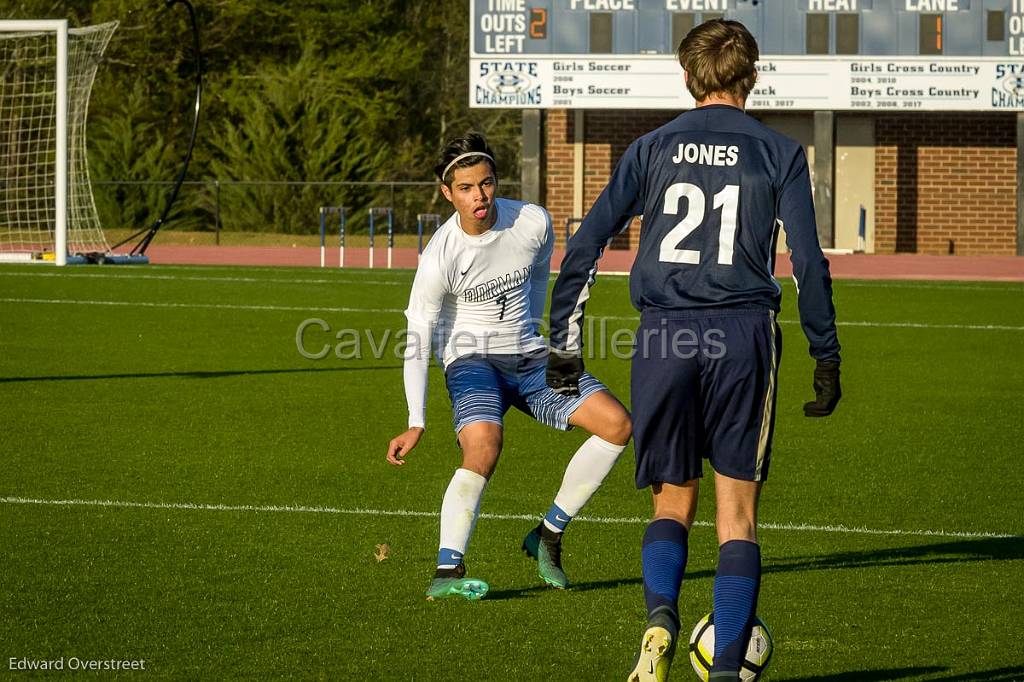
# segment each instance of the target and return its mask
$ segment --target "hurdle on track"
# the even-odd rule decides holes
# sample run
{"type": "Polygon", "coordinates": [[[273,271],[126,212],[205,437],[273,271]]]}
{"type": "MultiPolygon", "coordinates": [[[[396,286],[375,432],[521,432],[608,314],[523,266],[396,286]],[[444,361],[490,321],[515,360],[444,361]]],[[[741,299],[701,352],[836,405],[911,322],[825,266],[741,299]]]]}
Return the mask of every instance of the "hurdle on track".
{"type": "Polygon", "coordinates": [[[393,211],[391,207],[371,207],[369,210],[369,268],[374,268],[374,248],[375,220],[376,216],[383,214],[387,216],[387,268],[391,270],[392,266],[393,236],[393,211]]]}
{"type": "Polygon", "coordinates": [[[344,267],[345,236],[346,216],[345,208],[341,206],[320,206],[319,211],[320,249],[320,268],[326,267],[326,237],[327,219],[330,214],[336,213],[339,217],[339,268],[344,267]]]}
{"type": "Polygon", "coordinates": [[[423,214],[417,214],[418,248],[418,255],[421,255],[423,251],[423,239],[426,227],[432,224],[433,228],[431,232],[435,232],[441,223],[441,214],[425,213],[423,214]]]}
{"type": "Polygon", "coordinates": [[[864,253],[866,249],[866,223],[867,213],[865,208],[862,204],[859,208],[858,240],[858,245],[857,252],[864,253]]]}

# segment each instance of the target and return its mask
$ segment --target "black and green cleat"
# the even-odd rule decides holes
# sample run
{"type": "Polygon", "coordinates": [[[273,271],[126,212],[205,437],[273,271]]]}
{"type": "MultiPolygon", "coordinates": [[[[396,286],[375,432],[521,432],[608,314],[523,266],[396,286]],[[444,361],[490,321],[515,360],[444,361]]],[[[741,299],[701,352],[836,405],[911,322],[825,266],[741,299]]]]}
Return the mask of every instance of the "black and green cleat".
{"type": "Polygon", "coordinates": [[[485,581],[465,577],[466,571],[464,563],[459,566],[453,569],[444,569],[438,568],[432,581],[426,592],[426,598],[431,601],[451,597],[459,596],[472,601],[479,600],[487,594],[489,587],[485,581]]]}
{"type": "Polygon", "coordinates": [[[561,561],[561,540],[562,534],[550,531],[542,522],[527,535],[522,544],[522,550],[531,558],[538,561],[538,574],[547,584],[558,589],[566,589],[568,585],[568,580],[562,568],[561,561]]]}

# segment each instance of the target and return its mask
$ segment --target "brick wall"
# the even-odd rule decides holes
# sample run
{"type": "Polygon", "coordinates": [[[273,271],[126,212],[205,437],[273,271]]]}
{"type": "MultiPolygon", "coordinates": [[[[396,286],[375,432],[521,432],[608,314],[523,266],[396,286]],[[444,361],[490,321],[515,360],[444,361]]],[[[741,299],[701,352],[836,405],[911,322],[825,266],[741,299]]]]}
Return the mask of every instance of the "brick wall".
{"type": "Polygon", "coordinates": [[[544,178],[543,203],[552,215],[557,244],[564,245],[564,231],[565,221],[570,218],[573,211],[573,181],[574,153],[572,144],[574,137],[574,119],[571,111],[563,109],[554,109],[545,111],[544,130],[544,178]]]}
{"type": "Polygon", "coordinates": [[[1014,114],[956,113],[879,116],[876,120],[875,227],[875,248],[879,253],[908,252],[936,254],[956,253],[966,255],[1011,255],[1016,253],[1016,126],[1014,114]]]}
{"type": "MultiPolygon", "coordinates": [[[[913,252],[932,254],[948,254],[951,240],[954,253],[967,255],[1016,254],[1016,115],[997,113],[914,113],[877,116],[876,123],[875,200],[875,248],[878,253],[913,252]]],[[[584,177],[584,215],[604,188],[618,159],[633,139],[673,119],[678,111],[646,111],[594,110],[585,112],[584,177]]],[[[564,242],[565,220],[573,216],[574,111],[554,108],[545,112],[545,204],[552,213],[559,246],[564,242]]],[[[612,244],[612,248],[636,248],[639,235],[638,220],[612,244]]]]}
{"type": "MultiPolygon", "coordinates": [[[[545,132],[545,204],[552,215],[559,246],[563,244],[566,220],[571,217],[584,217],[606,185],[616,163],[633,139],[662,125],[676,116],[678,112],[658,111],[589,110],[585,112],[584,149],[584,216],[573,216],[573,187],[575,114],[573,110],[554,109],[546,111],[545,132]]],[[[639,221],[634,221],[629,230],[618,237],[612,244],[613,249],[636,248],[639,236],[639,221]]]]}

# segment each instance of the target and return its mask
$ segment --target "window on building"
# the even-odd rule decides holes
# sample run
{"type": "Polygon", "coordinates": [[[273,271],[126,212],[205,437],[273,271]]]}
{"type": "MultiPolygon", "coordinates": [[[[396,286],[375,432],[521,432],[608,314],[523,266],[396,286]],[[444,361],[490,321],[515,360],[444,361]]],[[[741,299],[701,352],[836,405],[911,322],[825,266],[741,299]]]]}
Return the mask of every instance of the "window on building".
{"type": "Polygon", "coordinates": [[[1002,42],[1005,38],[1005,13],[1002,11],[987,11],[987,41],[997,41],[1002,42]]]}
{"type": "Polygon", "coordinates": [[[672,14],[672,42],[673,50],[677,52],[680,44],[685,37],[695,26],[695,14],[691,13],[676,12],[672,14]]]}
{"type": "Polygon", "coordinates": [[[859,54],[859,15],[855,14],[836,14],[836,54],[841,55],[852,55],[859,54]]]}
{"type": "Polygon", "coordinates": [[[806,16],[806,54],[810,55],[825,54],[829,54],[829,40],[830,36],[829,23],[829,15],[822,13],[808,13],[806,16]]]}
{"type": "Polygon", "coordinates": [[[941,55],[943,52],[943,18],[941,14],[921,14],[919,26],[919,53],[922,55],[941,55]]]}
{"type": "Polygon", "coordinates": [[[590,39],[589,44],[591,53],[613,53],[613,48],[612,33],[613,17],[612,13],[606,12],[592,12],[590,15],[590,39]]]}

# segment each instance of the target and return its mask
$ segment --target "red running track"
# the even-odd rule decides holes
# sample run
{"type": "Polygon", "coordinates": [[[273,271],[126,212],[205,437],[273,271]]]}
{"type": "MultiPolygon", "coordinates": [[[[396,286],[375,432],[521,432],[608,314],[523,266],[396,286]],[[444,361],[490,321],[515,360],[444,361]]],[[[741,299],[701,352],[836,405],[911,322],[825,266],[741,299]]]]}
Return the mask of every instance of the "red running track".
{"type": "MultiPolygon", "coordinates": [[[[909,254],[881,255],[828,255],[834,279],[872,279],[1024,281],[1024,257],[1008,256],[938,256],[909,254]]],[[[320,263],[320,250],[315,247],[257,247],[152,245],[147,252],[153,264],[237,265],[260,266],[295,266],[318,267],[320,263]]],[[[635,251],[606,251],[599,265],[600,272],[627,272],[633,263],[635,251]]],[[[414,268],[418,259],[415,249],[394,249],[392,256],[394,268],[414,268]]],[[[346,248],[346,267],[366,268],[369,264],[367,248],[346,248]]],[[[789,258],[783,255],[777,261],[776,278],[789,278],[792,272],[789,258]]],[[[377,248],[375,252],[375,268],[386,268],[386,249],[377,248]]],[[[327,249],[327,267],[338,268],[338,250],[327,249]]],[[[555,251],[552,267],[558,269],[563,253],[555,251]]]]}

